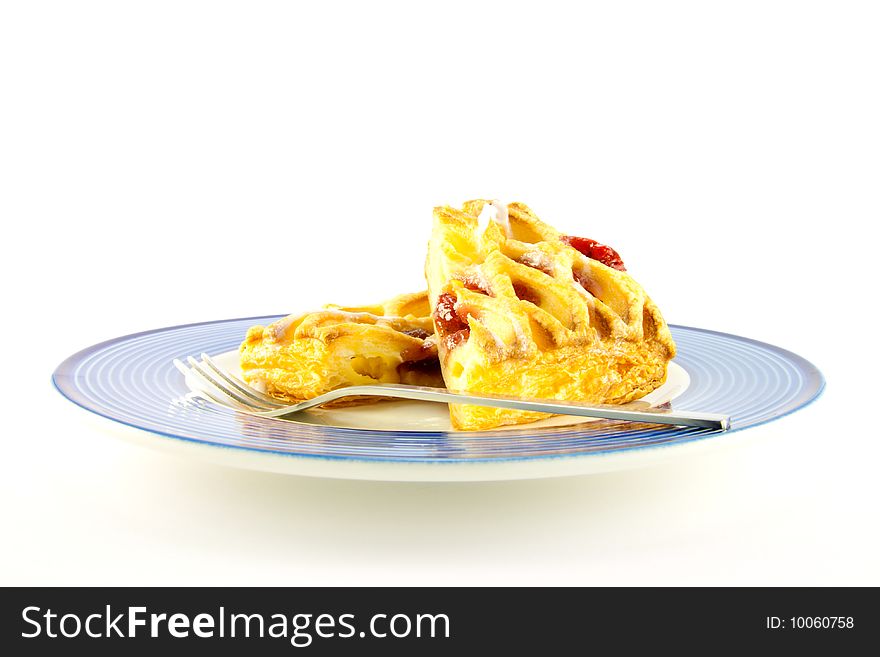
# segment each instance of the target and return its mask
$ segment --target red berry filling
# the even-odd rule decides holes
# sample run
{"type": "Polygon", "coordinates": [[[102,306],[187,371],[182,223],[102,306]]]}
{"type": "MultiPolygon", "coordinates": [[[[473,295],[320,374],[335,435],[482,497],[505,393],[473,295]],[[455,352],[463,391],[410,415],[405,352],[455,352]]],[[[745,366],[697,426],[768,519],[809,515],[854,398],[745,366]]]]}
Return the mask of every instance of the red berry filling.
{"type": "Polygon", "coordinates": [[[515,295],[521,300],[530,302],[536,305],[540,305],[540,296],[531,288],[523,283],[515,282],[513,285],[515,295]]]}
{"type": "Polygon", "coordinates": [[[470,333],[470,328],[466,318],[461,315],[455,308],[457,300],[453,294],[444,293],[439,296],[434,315],[434,319],[440,339],[444,341],[445,348],[450,351],[467,340],[470,333]]]}
{"type": "Polygon", "coordinates": [[[612,248],[587,238],[568,236],[563,236],[562,241],[574,248],[587,257],[598,261],[612,268],[622,271],[626,271],[624,264],[619,254],[612,248]]]}

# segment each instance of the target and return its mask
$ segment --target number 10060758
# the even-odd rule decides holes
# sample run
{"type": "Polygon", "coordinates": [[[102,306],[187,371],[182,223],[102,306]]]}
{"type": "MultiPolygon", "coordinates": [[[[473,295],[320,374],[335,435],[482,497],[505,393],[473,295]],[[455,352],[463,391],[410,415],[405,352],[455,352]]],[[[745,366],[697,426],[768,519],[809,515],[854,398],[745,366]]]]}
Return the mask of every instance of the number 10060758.
{"type": "Polygon", "coordinates": [[[787,618],[783,618],[769,615],[766,619],[766,629],[796,629],[800,630],[819,629],[829,630],[838,629],[854,629],[854,618],[845,616],[832,617],[818,616],[795,616],[787,618]]]}

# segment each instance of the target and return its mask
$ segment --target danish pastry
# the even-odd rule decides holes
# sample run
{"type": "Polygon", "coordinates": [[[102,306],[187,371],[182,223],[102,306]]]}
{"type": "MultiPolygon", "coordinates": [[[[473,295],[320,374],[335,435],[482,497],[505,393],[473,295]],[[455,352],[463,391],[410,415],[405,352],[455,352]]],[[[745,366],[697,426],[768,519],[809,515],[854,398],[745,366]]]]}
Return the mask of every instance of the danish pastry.
{"type": "MultiPolygon", "coordinates": [[[[526,205],[473,200],[459,208],[436,207],[425,271],[441,367],[446,385],[451,390],[602,403],[624,403],[644,396],[665,382],[668,361],[675,355],[675,344],[658,308],[627,272],[617,251],[591,240],[566,236],[539,220],[526,205]]],[[[454,404],[449,406],[454,429],[478,430],[533,421],[547,416],[532,412],[454,404]]]]}
{"type": "MultiPolygon", "coordinates": [[[[269,325],[250,328],[240,348],[240,364],[245,382],[279,399],[292,402],[306,400],[340,387],[381,383],[398,383],[443,387],[427,294],[423,293],[401,295],[381,304],[362,307],[343,307],[331,305],[320,311],[288,316],[269,325]]],[[[351,398],[341,403],[370,401],[374,398],[351,398]]]]}

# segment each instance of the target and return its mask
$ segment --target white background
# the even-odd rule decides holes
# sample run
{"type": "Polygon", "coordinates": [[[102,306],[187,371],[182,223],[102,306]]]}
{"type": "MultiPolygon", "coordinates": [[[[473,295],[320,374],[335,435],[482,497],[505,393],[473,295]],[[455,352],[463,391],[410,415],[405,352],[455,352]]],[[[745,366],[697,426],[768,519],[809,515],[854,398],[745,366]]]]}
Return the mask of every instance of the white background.
{"type": "Polygon", "coordinates": [[[460,3],[5,2],[0,13],[0,210],[3,222],[3,335],[0,584],[794,584],[880,584],[878,515],[877,344],[877,228],[880,205],[880,22],[875,2],[612,3],[575,9],[577,3],[470,2],[460,3]],[[189,322],[300,310],[325,302],[362,303],[419,287],[432,206],[483,196],[525,201],[551,225],[614,245],[672,323],[717,329],[779,344],[816,362],[829,380],[824,398],[799,414],[733,437],[716,449],[645,470],[580,478],[495,484],[427,485],[308,480],[189,462],[123,442],[52,390],[49,377],[60,360],[87,345],[126,333],[189,322]]]}

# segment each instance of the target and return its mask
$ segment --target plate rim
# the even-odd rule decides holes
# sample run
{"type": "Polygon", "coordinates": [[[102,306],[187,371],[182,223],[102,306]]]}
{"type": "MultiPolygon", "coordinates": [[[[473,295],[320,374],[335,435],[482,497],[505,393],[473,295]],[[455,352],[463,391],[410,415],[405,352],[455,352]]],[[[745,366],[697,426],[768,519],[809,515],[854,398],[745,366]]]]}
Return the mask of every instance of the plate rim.
{"type": "MultiPolygon", "coordinates": [[[[444,468],[499,465],[518,463],[558,462],[562,460],[605,460],[626,455],[656,453],[663,448],[681,447],[705,440],[734,434],[747,429],[768,424],[810,406],[822,396],[826,387],[826,380],[820,369],[808,359],[785,348],[755,339],[715,330],[669,323],[670,328],[692,331],[733,339],[774,351],[799,364],[817,383],[810,397],[797,406],[744,427],[733,426],[727,431],[696,430],[673,442],[647,445],[631,445],[608,451],[588,451],[571,454],[544,454],[533,456],[478,458],[463,460],[401,457],[367,458],[356,455],[343,455],[282,452],[250,446],[216,443],[142,426],[104,413],[83,403],[67,394],[59,381],[72,366],[90,354],[111,345],[140,337],[187,328],[227,323],[280,318],[288,315],[278,314],[212,320],[174,325],[130,333],[93,344],[68,356],[53,371],[51,379],[54,388],[64,398],[95,416],[133,430],[190,445],[272,457],[280,457],[308,462],[356,463],[361,465],[401,467],[419,465],[444,468]]],[[[356,434],[366,430],[342,427],[333,430],[356,434]]],[[[424,437],[448,435],[443,432],[423,432],[424,437]]],[[[387,433],[392,436],[403,433],[391,430],[371,432],[375,434],[387,433]]],[[[506,431],[508,435],[514,436],[529,433],[527,428],[518,432],[506,431]]],[[[473,437],[489,432],[473,432],[473,437]]]]}

